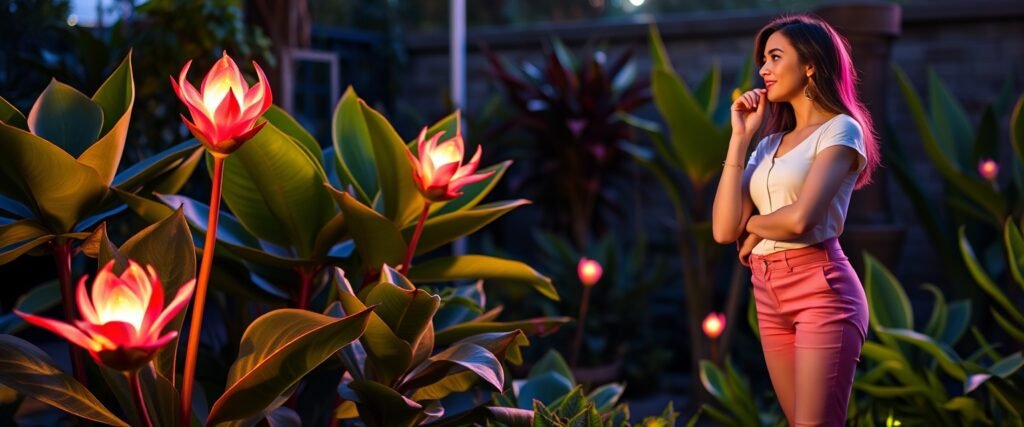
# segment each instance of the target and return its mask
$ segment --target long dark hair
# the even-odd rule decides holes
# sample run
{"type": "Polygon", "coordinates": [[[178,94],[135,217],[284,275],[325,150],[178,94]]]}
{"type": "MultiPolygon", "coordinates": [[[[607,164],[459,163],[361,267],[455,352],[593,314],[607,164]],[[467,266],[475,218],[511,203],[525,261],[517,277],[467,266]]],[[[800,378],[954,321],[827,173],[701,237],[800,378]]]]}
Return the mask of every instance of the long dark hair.
{"type": "MultiPolygon", "coordinates": [[[[872,120],[866,108],[857,95],[857,74],[852,62],[849,42],[828,24],[819,18],[811,15],[801,14],[776,18],[759,31],[755,39],[754,58],[760,69],[764,64],[763,52],[769,36],[776,32],[783,34],[795,48],[801,63],[813,65],[815,71],[811,78],[809,91],[814,102],[824,109],[837,114],[843,113],[852,117],[861,126],[866,149],[867,165],[857,180],[854,188],[858,189],[870,183],[872,174],[880,162],[879,147],[872,120]]],[[[795,115],[790,103],[770,103],[763,134],[789,131],[795,128],[795,115]]]]}

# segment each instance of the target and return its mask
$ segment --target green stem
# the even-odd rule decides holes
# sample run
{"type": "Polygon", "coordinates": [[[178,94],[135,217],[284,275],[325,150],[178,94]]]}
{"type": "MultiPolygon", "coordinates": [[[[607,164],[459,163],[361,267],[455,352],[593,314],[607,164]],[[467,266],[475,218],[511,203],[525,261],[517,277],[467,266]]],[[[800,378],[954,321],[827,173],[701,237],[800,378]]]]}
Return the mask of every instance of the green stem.
{"type": "MultiPolygon", "coordinates": [[[[52,242],[52,251],[57,267],[58,275],[62,296],[62,302],[65,319],[69,324],[73,324],[77,318],[75,299],[75,293],[71,277],[72,241],[59,238],[52,242]]],[[[87,387],[87,379],[82,348],[69,344],[69,349],[74,377],[78,382],[87,387]]]]}
{"type": "Polygon", "coordinates": [[[205,301],[216,241],[216,234],[220,203],[223,172],[224,155],[213,153],[214,163],[208,223],[203,250],[203,254],[191,317],[191,323],[188,341],[182,388],[181,393],[179,426],[184,427],[189,427],[191,423],[191,406],[195,372],[205,301]]]}
{"type": "Polygon", "coordinates": [[[139,370],[134,370],[129,372],[128,373],[128,379],[131,389],[138,414],[142,422],[145,427],[154,427],[150,417],[143,393],[139,377],[139,370]]]}
{"type": "Polygon", "coordinates": [[[580,305],[577,326],[575,336],[573,342],[572,352],[570,362],[570,367],[575,367],[577,363],[580,350],[582,343],[582,339],[585,328],[585,323],[589,302],[591,286],[584,285],[581,303],[580,305]]]}
{"type": "Polygon", "coordinates": [[[417,246],[421,234],[428,215],[429,215],[430,201],[425,201],[423,210],[419,218],[409,245],[406,252],[400,271],[405,275],[408,275],[408,271],[411,267],[411,262],[417,246]]]}

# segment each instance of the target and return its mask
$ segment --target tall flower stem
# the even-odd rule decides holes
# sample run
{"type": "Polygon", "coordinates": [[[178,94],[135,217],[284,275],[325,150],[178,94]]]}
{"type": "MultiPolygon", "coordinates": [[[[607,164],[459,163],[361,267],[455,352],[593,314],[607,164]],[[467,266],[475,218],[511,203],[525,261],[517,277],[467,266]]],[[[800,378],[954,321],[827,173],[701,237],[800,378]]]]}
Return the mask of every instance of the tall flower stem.
{"type": "Polygon", "coordinates": [[[405,257],[400,270],[404,275],[408,275],[408,271],[411,267],[411,262],[414,254],[425,223],[428,216],[431,202],[428,200],[424,202],[424,207],[418,221],[412,237],[406,252],[405,257]]]}
{"type": "Polygon", "coordinates": [[[144,427],[154,427],[150,417],[141,386],[138,369],[128,372],[128,381],[130,385],[135,405],[140,419],[144,427]]]}
{"type": "Polygon", "coordinates": [[[198,350],[200,339],[202,322],[209,278],[213,260],[220,203],[223,172],[223,165],[226,155],[212,152],[214,162],[209,214],[203,253],[191,319],[181,395],[179,425],[186,427],[190,426],[192,395],[198,350]]]}
{"type": "Polygon", "coordinates": [[[584,286],[581,302],[579,310],[577,326],[572,348],[571,361],[570,366],[575,367],[576,366],[582,342],[583,333],[585,328],[585,323],[589,302],[591,286],[584,286]]]}
{"type": "MultiPolygon", "coordinates": [[[[58,237],[52,244],[52,251],[56,264],[61,291],[63,308],[66,321],[73,325],[77,317],[75,302],[75,293],[71,276],[72,242],[58,237]]],[[[78,382],[87,387],[87,379],[82,349],[74,345],[69,345],[69,349],[74,377],[78,382]]]]}

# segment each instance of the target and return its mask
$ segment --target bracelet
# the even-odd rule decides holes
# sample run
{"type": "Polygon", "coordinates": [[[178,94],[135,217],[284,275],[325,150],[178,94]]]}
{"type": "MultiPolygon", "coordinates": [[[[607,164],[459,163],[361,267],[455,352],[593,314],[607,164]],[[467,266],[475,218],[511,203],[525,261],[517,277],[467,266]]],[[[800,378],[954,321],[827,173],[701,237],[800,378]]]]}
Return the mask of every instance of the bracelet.
{"type": "Polygon", "coordinates": [[[723,167],[729,166],[727,167],[733,167],[744,168],[744,166],[740,164],[730,164],[723,161],[722,164],[723,167]]]}

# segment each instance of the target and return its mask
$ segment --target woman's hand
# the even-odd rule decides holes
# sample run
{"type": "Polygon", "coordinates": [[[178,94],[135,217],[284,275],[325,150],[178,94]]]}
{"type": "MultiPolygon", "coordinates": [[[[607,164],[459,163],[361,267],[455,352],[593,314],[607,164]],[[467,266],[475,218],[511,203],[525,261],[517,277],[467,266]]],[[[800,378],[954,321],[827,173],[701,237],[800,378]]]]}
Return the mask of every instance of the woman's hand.
{"type": "Polygon", "coordinates": [[[744,232],[741,236],[740,240],[737,241],[737,245],[739,250],[739,260],[742,265],[749,267],[749,262],[748,258],[754,247],[764,239],[757,235],[744,232]]]}
{"type": "Polygon", "coordinates": [[[734,101],[731,107],[731,122],[733,134],[738,134],[748,138],[752,136],[760,126],[764,116],[765,104],[767,103],[766,90],[760,88],[746,92],[734,101]]]}

